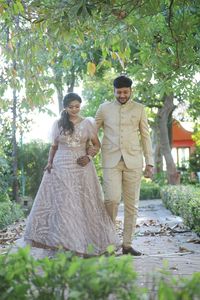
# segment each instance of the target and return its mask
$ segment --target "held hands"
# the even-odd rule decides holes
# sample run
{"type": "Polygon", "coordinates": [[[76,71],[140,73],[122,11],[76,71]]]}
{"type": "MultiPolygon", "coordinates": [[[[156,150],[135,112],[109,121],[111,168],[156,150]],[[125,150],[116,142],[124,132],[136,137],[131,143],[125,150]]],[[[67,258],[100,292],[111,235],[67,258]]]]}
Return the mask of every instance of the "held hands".
{"type": "Polygon", "coordinates": [[[149,178],[152,179],[153,175],[153,166],[150,165],[146,165],[144,172],[144,176],[145,178],[149,178]]]}
{"type": "Polygon", "coordinates": [[[87,154],[93,157],[98,153],[99,149],[98,149],[93,146],[89,146],[87,149],[87,154]]]}
{"type": "Polygon", "coordinates": [[[48,163],[44,169],[44,171],[48,171],[48,173],[51,173],[52,165],[52,163],[48,162],[48,163]]]}
{"type": "Polygon", "coordinates": [[[82,156],[77,159],[77,163],[81,166],[83,167],[87,165],[90,161],[90,159],[87,155],[83,155],[85,156],[82,156]]]}

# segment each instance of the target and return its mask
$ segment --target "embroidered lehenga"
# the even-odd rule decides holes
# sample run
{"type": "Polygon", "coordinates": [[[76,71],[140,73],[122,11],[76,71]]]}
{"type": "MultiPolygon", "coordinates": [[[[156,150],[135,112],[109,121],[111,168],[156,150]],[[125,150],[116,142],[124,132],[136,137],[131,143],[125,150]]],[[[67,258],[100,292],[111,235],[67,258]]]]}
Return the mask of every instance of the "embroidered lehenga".
{"type": "Polygon", "coordinates": [[[91,245],[95,256],[105,252],[107,248],[111,244],[115,246],[120,245],[115,232],[115,227],[107,213],[104,206],[102,192],[93,162],[91,161],[84,167],[77,164],[77,158],[86,154],[86,142],[97,132],[93,118],[86,118],[76,125],[73,135],[67,134],[61,134],[57,120],[53,126],[52,135],[53,141],[57,141],[58,145],[58,149],[54,157],[51,173],[45,172],[34,202],[33,206],[27,221],[24,239],[33,246],[54,249],[60,248],[73,251],[80,254],[91,254],[91,245]]]}

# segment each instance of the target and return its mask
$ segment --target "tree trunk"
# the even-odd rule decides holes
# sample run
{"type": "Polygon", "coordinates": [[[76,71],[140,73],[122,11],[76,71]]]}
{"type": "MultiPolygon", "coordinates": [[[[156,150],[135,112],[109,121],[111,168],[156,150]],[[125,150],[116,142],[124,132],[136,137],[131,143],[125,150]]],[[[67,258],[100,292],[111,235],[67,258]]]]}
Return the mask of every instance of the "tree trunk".
{"type": "MultiPolygon", "coordinates": [[[[17,65],[18,57],[20,46],[20,42],[19,40],[16,44],[16,48],[11,53],[12,60],[13,74],[13,87],[12,92],[13,90],[12,103],[12,154],[12,193],[13,199],[17,202],[19,201],[18,188],[19,190],[18,181],[18,168],[17,147],[16,133],[17,129],[17,103],[18,99],[17,94],[16,76],[17,72],[17,65]]],[[[19,28],[19,15],[14,18],[15,25],[17,31],[19,28]]],[[[11,35],[9,27],[7,29],[7,47],[10,40],[11,35]]]]}
{"type": "Polygon", "coordinates": [[[171,149],[172,147],[172,137],[173,139],[172,134],[172,126],[173,122],[172,111],[169,115],[168,120],[167,127],[168,125],[168,129],[169,143],[171,149]]]}
{"type": "Polygon", "coordinates": [[[63,88],[60,86],[56,86],[57,97],[58,101],[59,112],[61,112],[63,108],[63,102],[62,104],[63,100],[63,88]]]}
{"type": "Polygon", "coordinates": [[[168,128],[168,120],[175,107],[173,103],[173,95],[168,95],[170,96],[165,95],[167,96],[164,96],[164,103],[163,107],[159,109],[158,114],[158,121],[160,133],[161,150],[163,155],[164,155],[166,161],[168,180],[169,184],[175,185],[180,183],[180,176],[178,172],[177,171],[176,166],[174,162],[172,157],[170,144],[168,128]]]}
{"type": "MultiPolygon", "coordinates": [[[[12,115],[12,167],[13,177],[12,188],[13,200],[17,201],[17,203],[19,199],[18,196],[18,186],[17,169],[18,165],[17,158],[17,149],[16,132],[16,128],[17,110],[17,93],[15,87],[13,90],[13,96],[12,115]]],[[[15,63],[14,64],[15,66],[15,63]]]]}
{"type": "Polygon", "coordinates": [[[75,76],[74,68],[72,66],[70,79],[68,83],[68,92],[73,92],[74,91],[75,79],[76,79],[75,76]]]}
{"type": "Polygon", "coordinates": [[[63,83],[62,85],[63,80],[61,79],[63,79],[63,75],[59,73],[53,68],[54,76],[55,76],[54,85],[56,89],[57,94],[58,104],[59,112],[61,112],[63,108],[63,103],[62,105],[63,97],[63,83]]]}
{"type": "Polygon", "coordinates": [[[154,164],[154,173],[157,174],[161,173],[163,170],[163,158],[161,150],[160,135],[158,120],[156,117],[155,124],[152,129],[153,129],[152,144],[153,148],[154,164]]]}

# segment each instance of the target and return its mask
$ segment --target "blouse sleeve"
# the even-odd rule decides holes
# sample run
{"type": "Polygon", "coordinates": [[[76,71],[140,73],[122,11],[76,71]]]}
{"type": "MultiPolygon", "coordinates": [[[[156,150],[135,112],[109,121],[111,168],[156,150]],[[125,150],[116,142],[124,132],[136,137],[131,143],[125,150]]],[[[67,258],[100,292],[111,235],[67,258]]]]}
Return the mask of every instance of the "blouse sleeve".
{"type": "Polygon", "coordinates": [[[53,145],[58,145],[58,140],[60,133],[58,125],[58,120],[57,120],[53,123],[52,128],[50,134],[50,141],[52,144],[53,145]]]}
{"type": "Polygon", "coordinates": [[[88,117],[87,120],[87,130],[89,139],[90,139],[94,138],[97,134],[98,130],[97,131],[97,126],[94,118],[90,117],[88,117]]]}

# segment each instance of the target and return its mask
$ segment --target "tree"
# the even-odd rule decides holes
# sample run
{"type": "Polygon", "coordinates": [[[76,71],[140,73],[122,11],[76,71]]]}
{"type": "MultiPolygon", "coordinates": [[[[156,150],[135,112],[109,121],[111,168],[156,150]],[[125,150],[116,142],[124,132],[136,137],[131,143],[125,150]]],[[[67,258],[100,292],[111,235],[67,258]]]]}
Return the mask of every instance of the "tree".
{"type": "MultiPolygon", "coordinates": [[[[35,36],[39,36],[39,47],[43,42],[49,50],[51,41],[57,39],[58,43],[62,40],[73,40],[73,46],[82,43],[83,47],[88,40],[92,54],[98,49],[99,56],[97,61],[92,57],[91,61],[85,62],[92,73],[98,72],[103,68],[112,66],[121,72],[127,72],[136,82],[135,90],[138,100],[152,107],[157,107],[159,125],[161,148],[166,161],[169,182],[174,184],[177,173],[171,156],[169,136],[165,136],[168,132],[167,127],[169,123],[168,119],[175,108],[174,101],[178,102],[193,99],[191,106],[191,112],[196,102],[196,96],[199,91],[199,87],[194,88],[193,79],[199,68],[199,16],[200,6],[199,1],[194,0],[176,1],[159,0],[155,1],[123,1],[119,0],[101,1],[81,1],[75,0],[67,1],[63,0],[55,1],[47,0],[38,2],[37,0],[23,2],[19,0],[13,4],[2,1],[2,14],[6,20],[6,14],[18,14],[21,22],[26,21],[26,28],[35,36]]],[[[87,55],[84,48],[82,56],[87,55]]],[[[38,45],[34,45],[37,53],[38,45]]],[[[39,82],[38,77],[35,83],[39,82]]]]}

